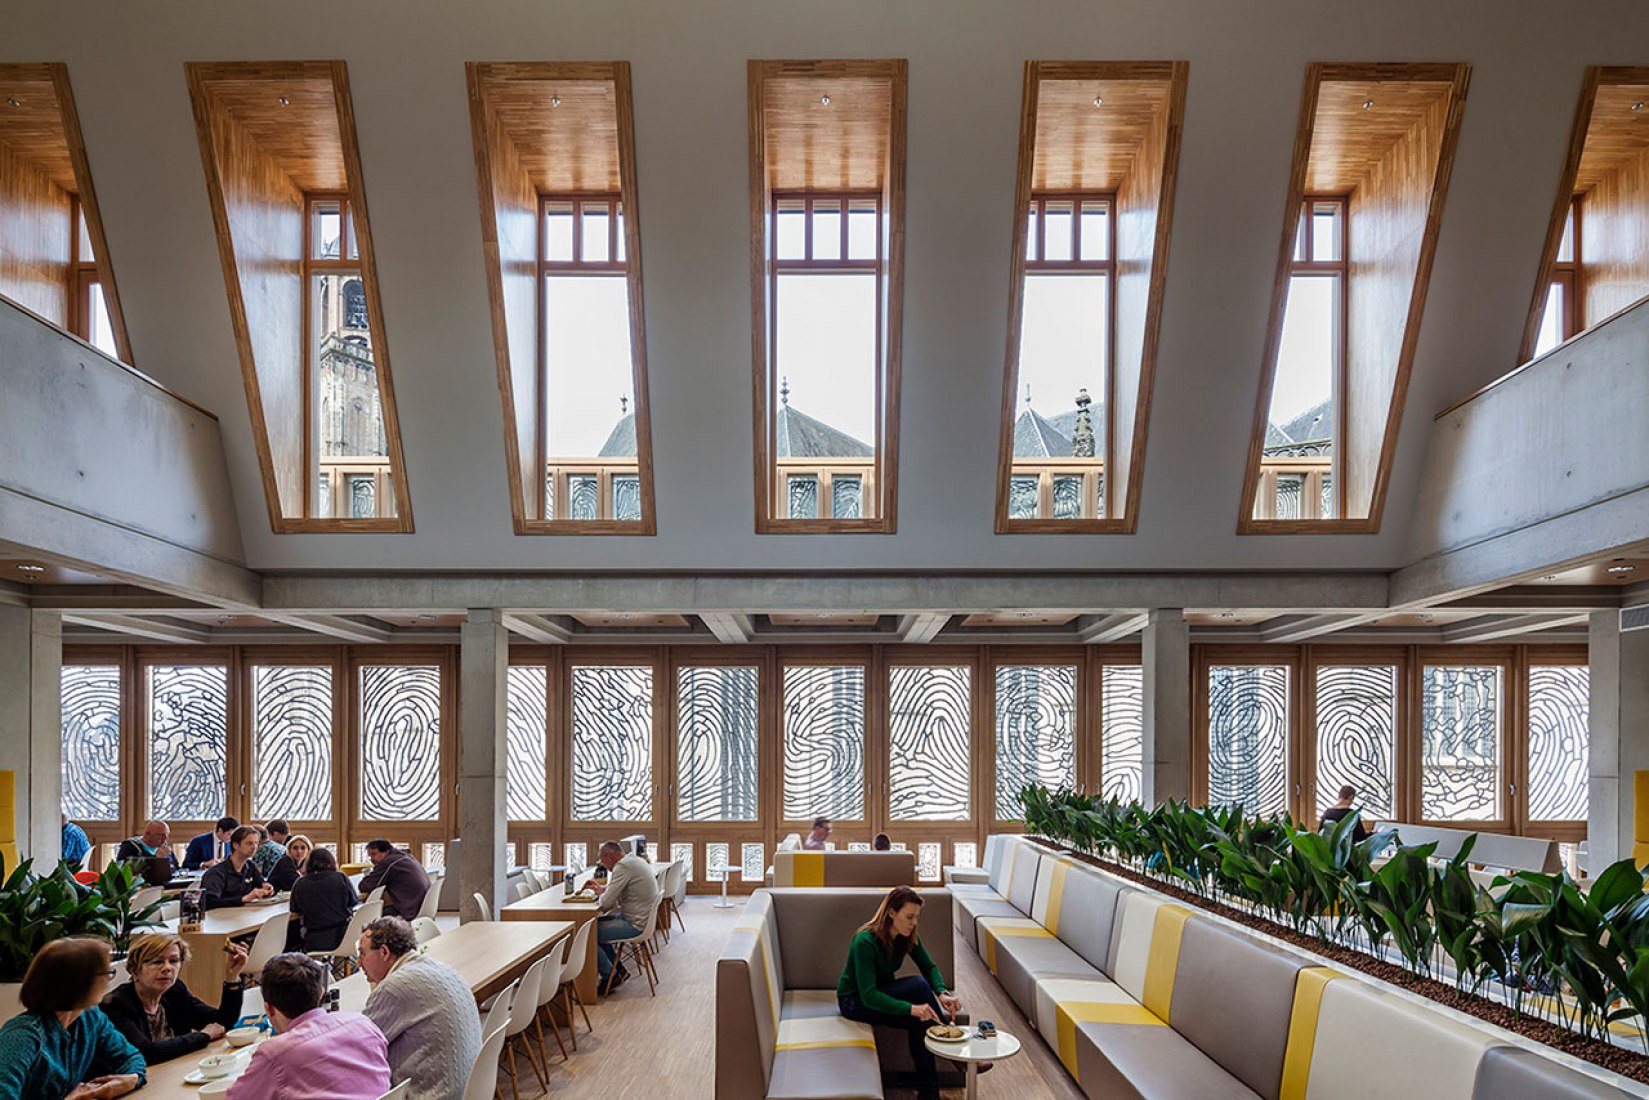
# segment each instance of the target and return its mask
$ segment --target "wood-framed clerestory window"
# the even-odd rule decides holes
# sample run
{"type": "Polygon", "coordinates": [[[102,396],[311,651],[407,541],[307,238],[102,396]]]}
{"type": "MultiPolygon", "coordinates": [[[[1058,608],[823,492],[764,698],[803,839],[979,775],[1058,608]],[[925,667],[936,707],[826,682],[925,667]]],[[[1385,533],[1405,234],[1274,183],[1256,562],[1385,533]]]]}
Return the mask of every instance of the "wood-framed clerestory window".
{"type": "Polygon", "coordinates": [[[71,332],[113,358],[121,358],[112,312],[83,205],[77,195],[71,197],[73,234],[69,326],[71,332]]]}

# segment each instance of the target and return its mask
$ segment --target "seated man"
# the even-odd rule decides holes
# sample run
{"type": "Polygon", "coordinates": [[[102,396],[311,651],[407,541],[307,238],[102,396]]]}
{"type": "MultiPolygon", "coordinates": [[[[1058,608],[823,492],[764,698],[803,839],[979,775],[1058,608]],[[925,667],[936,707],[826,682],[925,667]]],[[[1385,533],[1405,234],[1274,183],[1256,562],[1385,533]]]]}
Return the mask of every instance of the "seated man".
{"type": "Polygon", "coordinates": [[[115,858],[122,861],[130,859],[147,859],[162,856],[170,860],[173,872],[177,871],[178,861],[169,844],[170,829],[166,821],[152,820],[147,823],[139,836],[126,839],[120,844],[115,858]]]}
{"type": "Polygon", "coordinates": [[[597,937],[600,948],[598,966],[603,992],[610,992],[627,978],[627,970],[621,966],[614,968],[616,953],[612,942],[640,937],[651,915],[656,912],[662,892],[650,865],[634,855],[625,855],[617,841],[610,840],[601,844],[597,858],[609,874],[605,884],[593,884],[591,888],[598,894],[598,909],[603,915],[598,918],[597,937]]]}
{"type": "Polygon", "coordinates": [[[271,896],[274,892],[250,861],[261,841],[258,831],[254,826],[240,826],[231,835],[229,858],[213,866],[201,877],[202,906],[207,910],[223,907],[236,906],[271,896]]]}
{"type": "Polygon", "coordinates": [[[62,822],[61,831],[61,859],[71,864],[75,869],[79,868],[92,845],[86,833],[78,824],[71,822],[66,815],[61,815],[62,822]]]}
{"type": "Polygon", "coordinates": [[[1318,830],[1325,830],[1348,815],[1355,814],[1359,817],[1352,827],[1352,838],[1354,843],[1360,843],[1370,835],[1362,823],[1361,812],[1353,808],[1352,804],[1356,797],[1356,789],[1350,785],[1344,785],[1340,790],[1336,804],[1324,812],[1318,830]]]}
{"type": "Polygon", "coordinates": [[[802,842],[802,849],[822,851],[826,850],[826,843],[832,831],[832,825],[829,817],[819,816],[814,819],[810,833],[802,842]]]}
{"type": "Polygon", "coordinates": [[[241,825],[232,815],[219,818],[213,830],[193,837],[186,850],[183,866],[185,870],[201,870],[209,868],[227,857],[229,840],[232,834],[241,825]]]}
{"type": "Polygon", "coordinates": [[[263,1001],[276,1035],[258,1046],[247,1067],[228,1089],[227,1100],[293,1100],[323,1096],[333,1100],[375,1100],[390,1088],[386,1041],[376,1026],[359,1012],[326,1012],[321,1006],[327,983],[323,964],[298,953],[276,955],[264,967],[259,978],[263,1001]]]}
{"type": "Polygon", "coordinates": [[[364,1008],[365,1015],[382,1031],[388,1043],[388,1058],[393,1081],[410,1081],[408,1100],[442,1100],[462,1095],[483,1040],[474,995],[465,979],[449,965],[420,954],[411,925],[399,918],[382,918],[367,925],[357,943],[358,962],[372,988],[364,1008]]]}
{"type": "Polygon", "coordinates": [[[430,880],[425,870],[409,853],[395,848],[387,839],[370,840],[366,846],[369,860],[374,864],[373,869],[360,881],[359,890],[363,898],[380,885],[385,886],[383,916],[397,916],[409,921],[417,917],[430,886],[430,880]]]}
{"type": "Polygon", "coordinates": [[[288,854],[286,846],[291,834],[286,821],[274,818],[264,827],[252,826],[260,829],[261,844],[251,859],[253,864],[268,883],[277,891],[290,891],[300,875],[295,862],[288,854]]]}

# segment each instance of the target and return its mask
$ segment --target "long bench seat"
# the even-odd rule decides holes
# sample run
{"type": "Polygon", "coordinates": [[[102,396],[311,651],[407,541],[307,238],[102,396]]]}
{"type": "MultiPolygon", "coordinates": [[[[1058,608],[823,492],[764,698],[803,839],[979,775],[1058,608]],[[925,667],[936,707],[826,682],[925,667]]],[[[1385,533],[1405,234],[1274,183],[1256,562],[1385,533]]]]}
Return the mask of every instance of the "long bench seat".
{"type": "Polygon", "coordinates": [[[1196,1100],[1231,1097],[1294,1100],[1615,1100],[1649,1094],[1648,1089],[1600,1070],[1593,1072],[1535,1049],[1500,1029],[1426,1005],[1379,982],[1317,964],[1313,957],[1019,837],[992,836],[986,844],[985,883],[955,883],[955,925],[1088,1097],[1196,1100]]]}

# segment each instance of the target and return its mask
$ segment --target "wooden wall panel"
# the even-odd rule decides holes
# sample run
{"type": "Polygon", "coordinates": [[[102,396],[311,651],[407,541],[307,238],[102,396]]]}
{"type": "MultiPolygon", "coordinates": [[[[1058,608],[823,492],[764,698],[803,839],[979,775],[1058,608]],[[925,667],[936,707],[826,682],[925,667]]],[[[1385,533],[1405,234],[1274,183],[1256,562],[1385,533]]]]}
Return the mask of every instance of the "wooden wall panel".
{"type": "Polygon", "coordinates": [[[1136,467],[1142,464],[1146,424],[1142,411],[1148,411],[1149,395],[1141,384],[1145,358],[1157,236],[1160,222],[1159,213],[1169,129],[1169,104],[1163,96],[1158,111],[1141,134],[1138,148],[1116,192],[1114,358],[1110,385],[1108,499],[1106,514],[1138,514],[1138,487],[1132,484],[1136,467]]]}
{"type": "Polygon", "coordinates": [[[1590,327],[1649,295],[1649,145],[1601,176],[1580,202],[1581,271],[1579,277],[1583,325],[1590,327]]]}
{"type": "Polygon", "coordinates": [[[1347,361],[1342,464],[1345,514],[1353,518],[1369,516],[1381,455],[1427,221],[1427,214],[1445,129],[1448,104],[1446,96],[1435,98],[1416,123],[1375,162],[1349,199],[1347,256],[1349,260],[1347,361]]]}
{"type": "Polygon", "coordinates": [[[7,143],[0,140],[0,294],[61,327],[68,327],[70,310],[70,251],[72,235],[70,195],[55,183],[44,169],[15,150],[7,143]]]}

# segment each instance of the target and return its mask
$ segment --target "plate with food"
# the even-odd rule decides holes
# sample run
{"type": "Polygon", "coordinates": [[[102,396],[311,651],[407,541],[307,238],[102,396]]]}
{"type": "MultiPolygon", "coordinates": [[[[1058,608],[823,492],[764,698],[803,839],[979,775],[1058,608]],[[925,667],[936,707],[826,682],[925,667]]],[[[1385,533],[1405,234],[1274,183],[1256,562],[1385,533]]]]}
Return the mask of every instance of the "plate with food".
{"type": "Polygon", "coordinates": [[[954,1025],[942,1024],[929,1027],[926,1033],[929,1037],[942,1042],[960,1042],[967,1038],[968,1032],[964,1029],[954,1025]]]}

